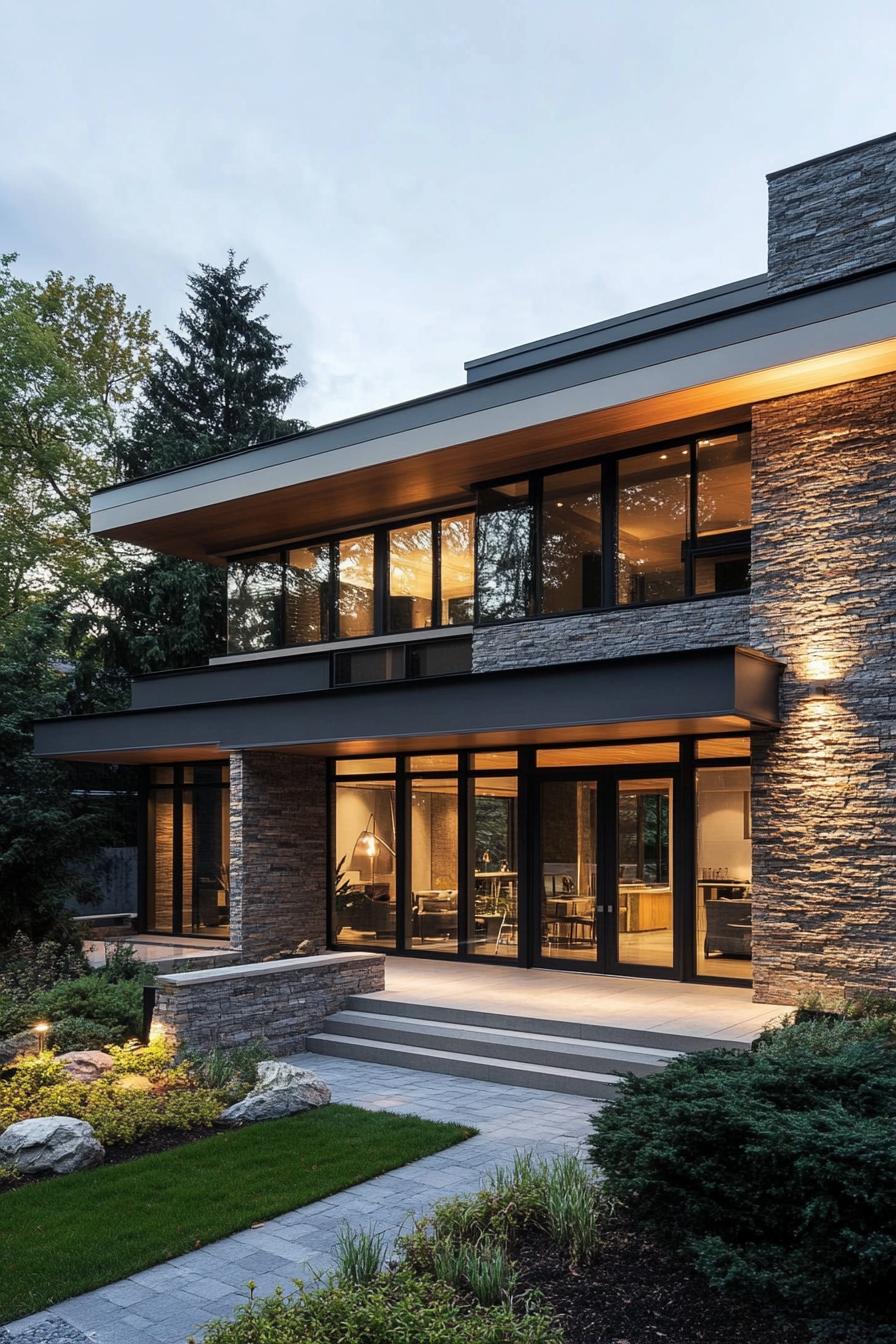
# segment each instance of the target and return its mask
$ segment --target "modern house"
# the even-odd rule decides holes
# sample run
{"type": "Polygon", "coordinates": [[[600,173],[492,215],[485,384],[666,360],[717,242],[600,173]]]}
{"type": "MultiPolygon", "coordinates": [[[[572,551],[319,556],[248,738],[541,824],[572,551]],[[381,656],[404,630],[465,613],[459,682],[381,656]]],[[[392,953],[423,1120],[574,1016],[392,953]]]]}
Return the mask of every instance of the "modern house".
{"type": "Polygon", "coordinates": [[[423,957],[753,986],[759,1002],[791,1001],[805,991],[896,987],[896,136],[888,136],[769,175],[768,273],[469,362],[463,386],[102,491],[92,501],[93,532],[228,569],[228,653],[207,666],[137,679],[129,711],[38,723],[35,748],[42,756],[141,764],[145,778],[141,927],[228,942],[251,961],[301,943],[423,957]]]}

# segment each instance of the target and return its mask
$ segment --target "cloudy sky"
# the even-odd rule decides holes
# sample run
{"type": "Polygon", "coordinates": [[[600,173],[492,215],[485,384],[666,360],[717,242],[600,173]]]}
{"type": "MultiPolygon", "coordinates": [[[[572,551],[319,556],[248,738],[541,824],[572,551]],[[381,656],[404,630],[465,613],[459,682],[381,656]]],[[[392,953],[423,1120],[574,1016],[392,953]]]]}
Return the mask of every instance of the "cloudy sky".
{"type": "Polygon", "coordinates": [[[159,329],[176,321],[186,274],[199,260],[222,262],[229,246],[250,259],[252,280],[267,281],[271,325],[292,343],[292,365],[308,378],[295,410],[316,424],[462,382],[464,359],[765,270],[765,172],[896,128],[896,4],[885,0],[660,0],[99,0],[0,0],[0,250],[19,252],[21,273],[34,278],[51,268],[108,279],[151,312],[159,329]]]}

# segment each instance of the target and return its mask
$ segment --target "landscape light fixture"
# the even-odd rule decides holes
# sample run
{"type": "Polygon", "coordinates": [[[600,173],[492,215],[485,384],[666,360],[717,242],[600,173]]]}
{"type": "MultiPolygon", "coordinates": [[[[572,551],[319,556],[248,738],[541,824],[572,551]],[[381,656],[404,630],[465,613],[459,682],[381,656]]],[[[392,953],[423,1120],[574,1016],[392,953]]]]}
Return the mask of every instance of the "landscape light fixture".
{"type": "Polygon", "coordinates": [[[44,1021],[34,1024],[32,1029],[38,1038],[38,1053],[41,1054],[43,1053],[46,1037],[50,1030],[50,1024],[44,1021]]]}

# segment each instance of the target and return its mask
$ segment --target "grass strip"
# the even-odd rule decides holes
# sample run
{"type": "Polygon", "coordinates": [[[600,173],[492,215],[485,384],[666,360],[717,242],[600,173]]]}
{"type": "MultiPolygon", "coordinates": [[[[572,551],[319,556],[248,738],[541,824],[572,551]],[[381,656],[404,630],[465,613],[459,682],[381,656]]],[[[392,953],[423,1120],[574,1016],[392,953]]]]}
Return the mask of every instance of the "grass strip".
{"type": "Polygon", "coordinates": [[[0,1321],[13,1320],[140,1271],[444,1149],[476,1133],[470,1127],[334,1104],[291,1117],[252,1125],[109,1167],[101,1167],[12,1189],[0,1195],[0,1321]]]}

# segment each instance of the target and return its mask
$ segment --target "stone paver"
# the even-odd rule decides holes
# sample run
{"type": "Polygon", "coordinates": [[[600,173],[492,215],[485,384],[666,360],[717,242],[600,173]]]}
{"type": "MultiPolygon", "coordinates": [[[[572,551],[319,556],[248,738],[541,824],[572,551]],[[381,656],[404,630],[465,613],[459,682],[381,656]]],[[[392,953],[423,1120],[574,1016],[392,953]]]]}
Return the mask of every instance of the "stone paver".
{"type": "Polygon", "coordinates": [[[508,1163],[516,1150],[528,1150],[545,1157],[580,1148],[588,1132],[588,1120],[600,1104],[590,1099],[315,1055],[297,1055],[291,1061],[313,1070],[331,1086],[334,1100],[372,1109],[414,1114],[435,1120],[460,1121],[477,1127],[480,1134],[465,1143],[249,1229],[121,1281],[59,1304],[48,1311],[15,1322],[0,1331],[0,1344],[180,1344],[212,1318],[228,1314],[247,1298],[246,1284],[251,1278],[260,1296],[280,1285],[289,1290],[297,1278],[309,1284],[332,1266],[332,1250],[342,1225],[381,1231],[390,1243],[409,1221],[445,1195],[475,1190],[494,1166],[508,1163]]]}

